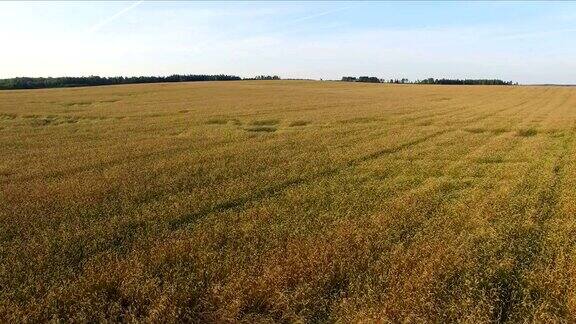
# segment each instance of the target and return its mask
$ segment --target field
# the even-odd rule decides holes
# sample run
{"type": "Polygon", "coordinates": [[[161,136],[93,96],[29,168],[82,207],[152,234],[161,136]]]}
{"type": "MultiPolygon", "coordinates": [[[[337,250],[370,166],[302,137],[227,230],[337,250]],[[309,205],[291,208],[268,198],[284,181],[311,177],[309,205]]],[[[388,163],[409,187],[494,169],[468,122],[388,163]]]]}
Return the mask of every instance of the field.
{"type": "Polygon", "coordinates": [[[302,81],[241,81],[141,85],[0,92],[0,322],[76,321],[313,322],[401,321],[456,322],[576,321],[576,87],[392,85],[302,81]]]}

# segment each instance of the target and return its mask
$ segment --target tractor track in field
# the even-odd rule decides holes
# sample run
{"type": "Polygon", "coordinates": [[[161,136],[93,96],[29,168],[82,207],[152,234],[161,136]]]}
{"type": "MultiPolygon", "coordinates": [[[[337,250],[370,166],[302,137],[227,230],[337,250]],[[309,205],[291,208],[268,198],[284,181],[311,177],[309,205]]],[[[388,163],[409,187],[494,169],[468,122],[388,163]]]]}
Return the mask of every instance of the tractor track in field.
{"type": "MultiPolygon", "coordinates": [[[[500,99],[494,100],[493,96],[487,96],[480,100],[476,103],[468,103],[464,104],[456,109],[453,107],[441,107],[433,111],[424,113],[424,114],[411,117],[411,115],[420,113],[422,111],[420,110],[413,111],[404,115],[401,115],[405,118],[400,118],[400,121],[410,123],[431,118],[436,118],[445,116],[449,115],[452,117],[466,117],[466,114],[474,111],[477,107],[488,106],[492,105],[500,99]]],[[[523,104],[526,102],[522,102],[519,104],[515,104],[509,107],[503,109],[509,109],[523,104]]]]}
{"type": "MultiPolygon", "coordinates": [[[[295,186],[313,181],[332,175],[349,168],[357,166],[364,162],[375,159],[390,154],[395,153],[446,133],[458,130],[454,128],[450,128],[445,130],[435,132],[430,135],[389,148],[386,148],[344,163],[337,167],[321,171],[306,177],[300,177],[287,180],[279,184],[257,191],[253,194],[222,202],[212,206],[200,209],[200,210],[170,221],[171,228],[176,229],[185,225],[199,218],[201,218],[213,213],[222,212],[240,207],[278,194],[285,190],[295,186]]],[[[522,101],[513,105],[479,117],[475,121],[484,120],[503,111],[521,106],[527,102],[522,101]]]]}
{"type": "Polygon", "coordinates": [[[279,184],[257,191],[253,194],[226,201],[200,210],[186,215],[177,219],[170,221],[170,225],[172,229],[177,229],[195,220],[216,212],[223,212],[232,209],[238,208],[250,203],[274,196],[292,187],[302,184],[307,183],[326,177],[330,176],[347,169],[354,167],[363,163],[380,157],[398,152],[410,147],[417,145],[447,133],[455,130],[442,130],[431,134],[396,146],[383,149],[347,162],[335,167],[312,174],[312,175],[290,179],[279,184]]]}
{"type": "MultiPolygon", "coordinates": [[[[249,195],[239,197],[216,204],[185,215],[181,217],[167,221],[169,230],[176,230],[210,214],[222,212],[242,207],[249,204],[271,197],[275,196],[290,188],[336,174],[342,171],[359,165],[365,162],[372,160],[401,151],[447,133],[457,131],[457,128],[451,127],[401,144],[396,146],[385,148],[349,161],[332,168],[314,173],[310,175],[287,180],[283,182],[255,192],[249,195]]],[[[146,156],[162,155],[172,150],[166,150],[161,152],[154,152],[143,155],[146,156]]],[[[129,226],[132,230],[141,227],[147,226],[146,222],[140,223],[129,226]]],[[[518,103],[497,111],[512,109],[522,104],[518,103]]],[[[186,150],[186,148],[173,148],[177,152],[186,150]]],[[[481,116],[479,119],[489,118],[489,116],[481,116]]],[[[112,161],[111,165],[115,165],[117,161],[112,161]]]]}
{"type": "MultiPolygon", "coordinates": [[[[459,128],[452,127],[391,147],[384,148],[371,153],[340,164],[332,168],[320,171],[310,175],[289,179],[276,185],[271,186],[254,192],[248,195],[239,197],[206,207],[194,212],[186,214],[180,217],[166,221],[169,230],[177,230],[188,225],[196,220],[211,214],[223,212],[243,207],[249,204],[260,201],[264,199],[276,196],[288,189],[307,183],[331,176],[347,169],[355,167],[365,162],[377,159],[384,156],[396,153],[447,133],[457,131],[459,128]]],[[[479,116],[478,120],[482,120],[488,118],[496,113],[520,106],[524,103],[520,102],[499,110],[488,115],[479,116]]],[[[139,222],[128,226],[131,232],[141,227],[147,227],[146,222],[139,222]]],[[[160,152],[152,152],[148,154],[144,154],[146,157],[151,156],[164,154],[172,150],[167,150],[160,152]]],[[[183,151],[187,148],[174,148],[174,151],[183,151]]],[[[112,166],[119,161],[110,161],[112,166]]],[[[129,240],[122,243],[130,245],[129,240]]]]}
{"type": "Polygon", "coordinates": [[[498,300],[493,317],[494,322],[503,323],[509,321],[513,310],[522,302],[522,298],[535,298],[531,296],[524,296],[518,291],[524,279],[524,273],[530,270],[544,247],[546,230],[546,222],[555,217],[559,198],[559,188],[562,183],[568,154],[574,143],[576,136],[576,124],[571,128],[570,133],[562,143],[561,148],[552,166],[552,177],[549,185],[544,187],[538,194],[536,209],[533,215],[535,225],[526,230],[520,241],[512,234],[511,240],[517,241],[514,246],[516,265],[513,269],[509,271],[508,276],[498,279],[498,300]],[[526,237],[532,238],[527,240],[526,237]]]}
{"type": "MultiPolygon", "coordinates": [[[[279,195],[284,191],[302,184],[309,183],[327,177],[334,175],[344,170],[358,166],[365,162],[377,159],[384,156],[396,153],[438,137],[445,134],[459,130],[458,128],[449,128],[449,129],[438,131],[433,133],[395,146],[382,149],[341,164],[339,166],[318,172],[311,175],[288,180],[276,185],[254,192],[253,194],[222,202],[217,204],[166,222],[168,226],[167,230],[174,231],[184,228],[195,221],[214,213],[224,212],[242,207],[261,200],[279,195]]],[[[132,239],[122,241],[122,249],[117,251],[122,254],[130,252],[129,248],[132,244],[132,239]]],[[[146,222],[132,223],[127,227],[130,231],[139,230],[147,226],[146,222]]],[[[466,154],[468,156],[481,149],[490,143],[499,136],[494,136],[485,143],[473,151],[466,154]]],[[[462,160],[457,160],[448,167],[451,170],[458,167],[462,160]]]]}
{"type": "MultiPolygon", "coordinates": [[[[175,154],[184,153],[190,150],[190,147],[176,147],[164,150],[144,153],[133,156],[128,160],[125,158],[114,159],[109,161],[74,167],[66,170],[56,170],[46,175],[32,175],[16,178],[8,181],[7,179],[2,182],[7,183],[21,183],[41,179],[56,179],[65,176],[70,176],[89,171],[101,171],[115,166],[128,164],[137,160],[159,157],[169,154],[175,154]]],[[[419,116],[414,119],[409,119],[410,122],[422,119],[441,117],[453,111],[453,107],[444,111],[427,114],[423,116],[419,116]]],[[[520,106],[526,103],[524,101],[505,108],[500,109],[487,115],[481,116],[476,120],[472,121],[474,122],[488,118],[503,111],[520,106]]],[[[474,107],[474,105],[470,105],[465,108],[474,107]]],[[[465,112],[460,111],[460,115],[465,112]]],[[[465,109],[467,112],[469,109],[465,109]]]]}

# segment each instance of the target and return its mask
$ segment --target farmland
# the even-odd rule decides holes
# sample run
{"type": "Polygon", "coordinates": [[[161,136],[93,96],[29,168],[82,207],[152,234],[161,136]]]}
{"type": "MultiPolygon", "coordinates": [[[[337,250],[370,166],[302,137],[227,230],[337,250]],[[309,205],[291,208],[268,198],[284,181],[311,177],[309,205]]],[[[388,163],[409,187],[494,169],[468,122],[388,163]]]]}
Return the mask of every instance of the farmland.
{"type": "Polygon", "coordinates": [[[471,322],[576,321],[576,87],[394,85],[301,81],[240,81],[138,85],[0,92],[0,322],[75,321],[121,321],[272,322],[291,321],[322,322],[391,321],[471,322]]]}

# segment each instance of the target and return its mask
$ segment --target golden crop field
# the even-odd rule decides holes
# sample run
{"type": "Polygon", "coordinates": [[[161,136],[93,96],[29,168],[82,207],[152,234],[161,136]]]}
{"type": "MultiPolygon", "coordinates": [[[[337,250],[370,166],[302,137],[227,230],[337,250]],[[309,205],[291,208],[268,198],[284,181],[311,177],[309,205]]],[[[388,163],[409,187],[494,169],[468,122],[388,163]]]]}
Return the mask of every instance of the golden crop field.
{"type": "Polygon", "coordinates": [[[384,322],[481,322],[576,321],[576,87],[394,85],[301,81],[241,81],[138,85],[0,92],[0,322],[72,321],[233,322],[356,322],[380,320],[384,322]]]}

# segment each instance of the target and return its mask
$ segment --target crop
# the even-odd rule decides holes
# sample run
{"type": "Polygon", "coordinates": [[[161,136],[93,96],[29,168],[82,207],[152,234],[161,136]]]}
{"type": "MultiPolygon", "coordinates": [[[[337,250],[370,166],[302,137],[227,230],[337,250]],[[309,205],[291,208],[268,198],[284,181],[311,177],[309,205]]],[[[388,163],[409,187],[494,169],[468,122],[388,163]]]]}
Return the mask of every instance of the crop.
{"type": "Polygon", "coordinates": [[[299,81],[242,81],[137,85],[0,92],[0,321],[7,322],[70,321],[236,322],[325,321],[464,322],[576,321],[576,89],[569,87],[397,85],[299,81]]]}

